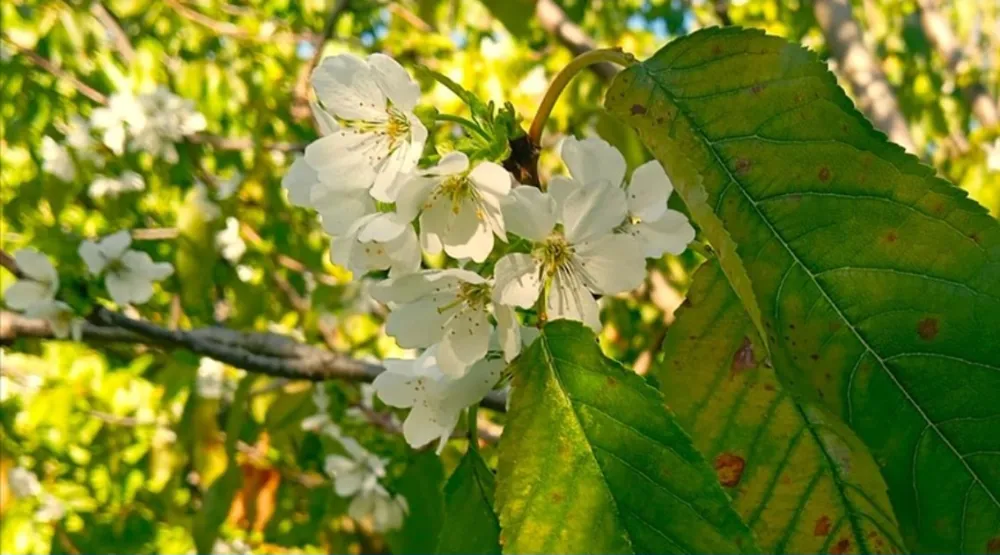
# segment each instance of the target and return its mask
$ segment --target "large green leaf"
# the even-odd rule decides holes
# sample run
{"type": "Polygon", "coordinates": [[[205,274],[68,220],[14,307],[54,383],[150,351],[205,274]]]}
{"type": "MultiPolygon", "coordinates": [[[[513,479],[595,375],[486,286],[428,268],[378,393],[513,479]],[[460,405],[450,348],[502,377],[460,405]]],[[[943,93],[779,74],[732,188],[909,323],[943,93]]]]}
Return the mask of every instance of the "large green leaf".
{"type": "Polygon", "coordinates": [[[445,486],[445,516],[436,552],[442,554],[497,554],[501,552],[499,541],[500,526],[493,509],[495,484],[494,475],[476,449],[469,448],[445,486]]]}
{"type": "Polygon", "coordinates": [[[977,204],[877,132],[856,110],[822,63],[804,49],[758,31],[729,28],[704,31],[671,43],[649,60],[620,74],[605,99],[610,110],[634,126],[668,172],[698,223],[717,249],[724,270],[758,328],[763,330],[775,368],[783,382],[848,422],[871,450],[885,477],[897,517],[910,547],[920,551],[983,552],[1000,536],[1000,288],[1000,226],[977,204]]]}
{"type": "Polygon", "coordinates": [[[537,341],[516,362],[508,421],[500,445],[496,500],[502,529],[501,542],[506,553],[731,553],[756,551],[751,534],[730,506],[713,473],[667,410],[659,393],[640,377],[603,356],[593,334],[578,322],[559,321],[546,325],[537,341]]]}
{"type": "Polygon", "coordinates": [[[444,471],[439,458],[432,450],[413,455],[403,475],[392,484],[393,491],[405,497],[409,506],[409,510],[402,528],[385,535],[392,553],[405,554],[420,554],[433,553],[443,522],[443,514],[444,508],[442,491],[445,481],[444,471]]]}
{"type": "Polygon", "coordinates": [[[733,506],[751,527],[762,550],[772,553],[881,553],[905,551],[881,476],[867,449],[844,426],[817,407],[797,403],[777,381],[774,371],[767,365],[757,332],[715,260],[698,269],[687,299],[663,343],[664,361],[653,370],[667,403],[675,413],[679,424],[691,433],[696,447],[713,463],[721,482],[733,498],[733,506]]]}

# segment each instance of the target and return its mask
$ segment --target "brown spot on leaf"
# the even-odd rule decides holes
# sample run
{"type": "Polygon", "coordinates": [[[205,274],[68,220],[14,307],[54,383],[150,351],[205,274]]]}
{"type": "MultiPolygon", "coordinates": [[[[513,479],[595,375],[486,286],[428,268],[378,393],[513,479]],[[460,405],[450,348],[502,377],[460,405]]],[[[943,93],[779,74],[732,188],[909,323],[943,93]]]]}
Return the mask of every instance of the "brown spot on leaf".
{"type": "Polygon", "coordinates": [[[818,175],[820,181],[825,182],[829,181],[831,177],[831,171],[828,167],[824,166],[820,168],[818,175]]]}
{"type": "Polygon", "coordinates": [[[740,158],[736,161],[735,168],[736,172],[741,175],[746,175],[750,170],[752,166],[752,162],[748,159],[744,158],[740,158]]]}
{"type": "Polygon", "coordinates": [[[610,376],[609,375],[606,379],[606,384],[610,387],[616,387],[617,385],[617,380],[610,376]]]}
{"type": "Polygon", "coordinates": [[[731,364],[731,370],[730,377],[745,371],[756,367],[756,362],[752,347],[751,339],[745,336],[741,345],[734,355],[731,364]]]}
{"type": "Polygon", "coordinates": [[[771,392],[776,391],[776,388],[774,384],[768,383],[763,385],[764,389],[771,392]]]}
{"type": "Polygon", "coordinates": [[[979,233],[971,233],[969,237],[972,241],[978,244],[980,243],[980,238],[978,234],[979,233]]]}
{"type": "Polygon", "coordinates": [[[993,555],[1000,554],[1000,535],[992,538],[987,542],[987,546],[986,550],[987,554],[993,555]]]}
{"type": "Polygon", "coordinates": [[[630,111],[632,115],[642,115],[646,114],[647,110],[645,106],[638,104],[633,104],[630,111]]]}
{"type": "Polygon", "coordinates": [[[887,235],[886,236],[886,241],[890,243],[894,243],[897,239],[897,235],[895,231],[889,231],[887,235]]]}
{"type": "Polygon", "coordinates": [[[831,519],[827,515],[823,515],[816,521],[814,529],[814,535],[820,537],[824,537],[830,533],[832,524],[831,519]]]}
{"type": "Polygon", "coordinates": [[[731,488],[736,486],[740,482],[745,465],[745,460],[740,456],[730,453],[722,453],[715,458],[714,467],[719,481],[722,486],[731,488]]]}
{"type": "Polygon", "coordinates": [[[837,542],[829,552],[832,555],[842,555],[846,553],[850,550],[851,545],[849,539],[843,538],[837,542]]]}
{"type": "Polygon", "coordinates": [[[764,85],[760,83],[756,83],[750,88],[750,92],[755,95],[757,95],[764,90],[765,86],[764,85]]]}
{"type": "Polygon", "coordinates": [[[712,50],[713,51],[711,51],[713,55],[718,55],[722,53],[722,49],[720,45],[716,44],[717,45],[713,45],[712,50]]]}
{"type": "Polygon", "coordinates": [[[924,341],[931,341],[939,334],[939,326],[937,318],[926,318],[919,321],[917,325],[917,333],[924,341]]]}
{"type": "Polygon", "coordinates": [[[819,360],[819,355],[817,354],[813,354],[809,356],[812,360],[817,361],[819,360]]]}
{"type": "Polygon", "coordinates": [[[564,500],[564,496],[559,492],[553,492],[550,496],[551,500],[555,503],[559,503],[563,501],[564,500]]]}

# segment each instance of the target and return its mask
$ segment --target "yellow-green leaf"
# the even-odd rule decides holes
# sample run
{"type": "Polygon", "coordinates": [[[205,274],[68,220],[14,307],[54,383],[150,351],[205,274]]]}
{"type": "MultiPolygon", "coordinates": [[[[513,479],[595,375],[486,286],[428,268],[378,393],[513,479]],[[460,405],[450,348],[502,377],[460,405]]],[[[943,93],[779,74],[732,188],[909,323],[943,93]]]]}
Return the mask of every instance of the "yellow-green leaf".
{"type": "Polygon", "coordinates": [[[763,551],[773,553],[899,553],[905,551],[880,472],[863,444],[845,427],[818,407],[797,403],[778,381],[768,364],[754,327],[715,259],[698,269],[686,302],[666,336],[663,347],[666,357],[653,371],[668,404],[675,413],[679,424],[691,433],[696,447],[712,462],[721,482],[733,499],[733,505],[753,531],[763,551]]]}
{"type": "Polygon", "coordinates": [[[854,107],[825,66],[804,48],[758,31],[730,28],[703,31],[669,44],[649,60],[620,73],[607,95],[608,109],[636,127],[648,147],[663,164],[709,240],[722,250],[721,265],[766,340],[776,370],[783,383],[848,423],[870,449],[883,474],[906,542],[916,551],[983,553],[1000,538],[1000,325],[1000,226],[984,209],[875,130],[854,107]]]}
{"type": "Polygon", "coordinates": [[[508,420],[500,446],[496,499],[502,531],[500,540],[505,553],[732,553],[757,551],[751,534],[730,506],[713,473],[666,408],[659,393],[638,376],[603,356],[592,332],[577,322],[557,321],[544,327],[540,336],[516,363],[508,420]]]}

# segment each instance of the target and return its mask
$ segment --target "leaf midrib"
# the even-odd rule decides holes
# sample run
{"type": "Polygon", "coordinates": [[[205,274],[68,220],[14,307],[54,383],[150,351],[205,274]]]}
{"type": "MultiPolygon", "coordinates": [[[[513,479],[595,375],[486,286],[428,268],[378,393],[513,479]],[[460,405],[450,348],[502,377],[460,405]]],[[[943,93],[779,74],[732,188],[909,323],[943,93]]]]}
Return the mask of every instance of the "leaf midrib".
{"type": "MultiPolygon", "coordinates": [[[[885,361],[869,344],[817,280],[814,274],[802,261],[776,230],[773,225],[760,209],[757,202],[724,162],[712,141],[696,126],[694,118],[645,65],[638,65],[641,69],[664,95],[677,107],[678,112],[688,120],[692,131],[711,153],[717,164],[724,170],[731,182],[726,185],[735,184],[753,208],[755,212],[771,233],[792,258],[794,267],[796,263],[809,278],[823,297],[861,344],[867,353],[871,353],[896,386],[925,422],[949,449],[967,471],[974,482],[978,484],[996,506],[1000,508],[1000,502],[952,443],[928,416],[888,366],[885,361]]],[[[915,453],[919,448],[919,443],[914,446],[915,453]]],[[[848,399],[852,394],[847,390],[848,399]]],[[[892,162],[886,161],[895,167],[892,162]]]]}

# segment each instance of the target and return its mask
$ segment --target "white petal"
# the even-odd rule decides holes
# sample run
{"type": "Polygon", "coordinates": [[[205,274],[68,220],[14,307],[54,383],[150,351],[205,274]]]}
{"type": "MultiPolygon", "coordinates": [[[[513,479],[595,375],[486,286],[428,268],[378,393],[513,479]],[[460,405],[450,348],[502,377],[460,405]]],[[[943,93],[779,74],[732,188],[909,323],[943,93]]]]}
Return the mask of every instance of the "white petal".
{"type": "Polygon", "coordinates": [[[152,281],[158,281],[167,277],[173,273],[173,268],[171,264],[163,262],[159,263],[154,263],[148,253],[131,250],[123,254],[121,261],[132,273],[141,278],[152,281]]]}
{"type": "Polygon", "coordinates": [[[667,209],[667,201],[674,188],[659,161],[653,160],[642,165],[633,172],[631,181],[626,191],[628,209],[631,214],[643,221],[651,221],[660,218],[667,209]]]}
{"type": "Polygon", "coordinates": [[[581,183],[567,176],[553,176],[550,180],[546,192],[555,200],[556,214],[561,214],[567,197],[572,193],[582,187],[581,183]]]}
{"type": "Polygon", "coordinates": [[[338,130],[341,127],[334,117],[321,107],[317,102],[310,100],[309,105],[313,116],[321,135],[328,135],[338,130]]]}
{"type": "Polygon", "coordinates": [[[409,146],[404,144],[399,146],[393,151],[377,166],[375,178],[370,193],[376,200],[389,203],[395,202],[400,190],[407,179],[409,169],[404,169],[404,164],[408,157],[409,146]]]}
{"type": "Polygon", "coordinates": [[[407,225],[400,236],[385,245],[391,260],[390,277],[396,277],[418,271],[420,269],[422,257],[416,233],[412,226],[407,225]]]}
{"type": "Polygon", "coordinates": [[[104,256],[100,247],[97,243],[89,240],[83,240],[78,249],[78,253],[87,266],[90,273],[95,276],[101,273],[106,266],[107,260],[104,256]]]}
{"type": "Polygon", "coordinates": [[[684,214],[673,210],[667,210],[662,217],[654,221],[644,221],[630,227],[629,232],[644,246],[644,255],[649,258],[658,258],[666,252],[677,255],[683,253],[691,242],[695,239],[696,232],[684,214]]]}
{"type": "Polygon", "coordinates": [[[494,235],[489,225],[484,220],[479,218],[475,204],[471,199],[467,199],[460,208],[458,213],[452,216],[448,230],[441,238],[446,253],[453,258],[458,259],[470,258],[477,263],[483,263],[493,249],[494,241],[494,235]]]}
{"type": "Polygon", "coordinates": [[[312,188],[318,184],[319,180],[317,172],[309,165],[303,157],[298,157],[292,164],[287,172],[283,177],[281,183],[283,188],[287,191],[289,200],[292,204],[305,207],[311,206],[310,202],[311,192],[312,188]]]}
{"type": "Polygon", "coordinates": [[[450,295],[435,295],[399,306],[390,313],[386,322],[386,333],[395,338],[399,346],[403,348],[415,348],[428,347],[444,338],[447,322],[454,311],[443,312],[438,309],[453,301],[454,297],[450,295]]]}
{"type": "Polygon", "coordinates": [[[606,235],[594,241],[577,246],[574,258],[578,266],[582,271],[581,277],[585,285],[592,291],[599,294],[614,294],[634,289],[642,283],[645,277],[645,257],[638,242],[627,235],[606,235]]]}
{"type": "Polygon", "coordinates": [[[388,369],[377,376],[372,383],[379,398],[387,405],[399,408],[404,408],[412,406],[421,398],[417,390],[424,379],[412,374],[407,370],[399,370],[400,366],[407,369],[413,365],[413,361],[397,360],[389,360],[384,361],[388,369]]]}
{"type": "Polygon", "coordinates": [[[444,398],[442,405],[444,411],[457,413],[468,406],[479,403],[492,389],[499,379],[505,365],[501,359],[484,360],[474,364],[463,377],[456,380],[450,380],[445,383],[444,398]]]}
{"type": "Polygon", "coordinates": [[[400,218],[412,222],[422,210],[429,194],[438,183],[437,179],[414,174],[410,174],[400,178],[402,180],[396,200],[396,211],[400,218]]]}
{"type": "Polygon", "coordinates": [[[388,142],[379,135],[372,133],[364,133],[343,129],[334,132],[311,143],[305,149],[305,160],[317,173],[318,179],[322,182],[327,182],[339,188],[368,188],[375,178],[374,167],[388,155],[388,142]]]}
{"type": "Polygon", "coordinates": [[[464,307],[446,324],[444,337],[439,348],[438,362],[442,372],[450,376],[457,377],[463,375],[468,367],[479,360],[485,357],[488,347],[491,328],[484,311],[464,307]]]}
{"type": "Polygon", "coordinates": [[[439,235],[428,230],[425,226],[421,225],[419,241],[421,249],[431,255],[436,255],[442,252],[443,246],[439,235]]]}
{"type": "Polygon", "coordinates": [[[346,191],[333,189],[320,185],[312,190],[312,204],[321,217],[321,222],[325,231],[332,235],[344,235],[352,224],[364,216],[375,212],[375,205],[367,191],[353,189],[346,191]]]}
{"type": "Polygon", "coordinates": [[[571,136],[565,139],[561,146],[561,156],[573,177],[582,184],[587,185],[604,182],[616,187],[620,187],[624,179],[627,167],[624,157],[618,150],[602,139],[595,137],[579,140],[571,136]]]}
{"type": "Polygon", "coordinates": [[[569,195],[566,199],[563,208],[561,220],[565,227],[565,235],[571,244],[578,244],[595,239],[610,232],[624,221],[627,215],[627,208],[624,193],[620,187],[603,184],[595,184],[580,188],[569,195]]]}
{"type": "Polygon", "coordinates": [[[406,116],[410,129],[409,143],[406,156],[400,170],[405,173],[413,171],[417,166],[427,140],[428,132],[426,128],[415,114],[407,112],[406,116]]]}
{"type": "Polygon", "coordinates": [[[476,188],[482,192],[499,198],[508,195],[511,189],[512,175],[499,165],[491,162],[481,162],[473,168],[468,177],[475,184],[476,188]]]}
{"type": "Polygon", "coordinates": [[[542,241],[551,232],[557,222],[556,205],[554,199],[536,188],[528,186],[520,186],[512,189],[510,193],[502,202],[502,211],[507,231],[532,241],[542,241]]]}
{"type": "Polygon", "coordinates": [[[395,59],[380,53],[374,53],[369,56],[367,61],[386,96],[390,99],[394,106],[405,111],[413,110],[419,100],[420,88],[401,65],[395,59]]]}
{"type": "Polygon", "coordinates": [[[435,407],[423,404],[416,404],[405,420],[403,426],[404,438],[411,447],[416,448],[422,447],[434,440],[445,436],[449,436],[457,423],[458,413],[452,415],[438,412],[435,407]]]}
{"type": "Polygon", "coordinates": [[[365,243],[370,242],[376,242],[387,243],[399,237],[406,229],[410,227],[408,223],[402,222],[397,219],[393,213],[379,213],[376,217],[371,219],[359,229],[358,240],[365,243]]]}
{"type": "Polygon", "coordinates": [[[449,176],[459,174],[468,170],[469,162],[467,155],[460,151],[453,151],[442,156],[437,165],[426,170],[423,174],[434,176],[449,176]]]}
{"type": "Polygon", "coordinates": [[[18,280],[4,291],[4,300],[11,309],[21,311],[26,310],[34,304],[50,300],[54,293],[49,287],[44,284],[29,280],[18,280]]]}
{"type": "Polygon", "coordinates": [[[582,322],[596,332],[600,331],[601,324],[598,304],[580,278],[571,272],[561,271],[554,276],[546,298],[546,312],[549,320],[568,319],[582,322]]]}
{"type": "Polygon", "coordinates": [[[502,350],[504,354],[504,359],[509,362],[519,355],[521,350],[521,335],[520,331],[521,327],[516,315],[516,311],[512,308],[498,304],[494,306],[494,311],[497,322],[496,330],[502,350]]]}
{"type": "Polygon", "coordinates": [[[22,249],[12,254],[18,266],[25,275],[35,281],[46,283],[58,284],[58,275],[54,267],[48,257],[42,253],[34,249],[22,249]]]}
{"type": "Polygon", "coordinates": [[[116,259],[121,257],[131,244],[131,234],[126,230],[122,230],[106,237],[101,240],[99,245],[104,256],[109,259],[116,259]]]}
{"type": "Polygon", "coordinates": [[[336,116],[344,119],[374,122],[383,120],[387,117],[385,98],[371,69],[362,59],[350,54],[343,54],[325,58],[313,72],[311,80],[318,97],[329,111],[336,116]]]}
{"type": "Polygon", "coordinates": [[[531,255],[520,253],[513,253],[505,256],[498,261],[494,269],[495,281],[493,298],[496,303],[524,308],[530,308],[537,301],[541,287],[540,275],[541,269],[536,261],[531,255]]]}
{"type": "Polygon", "coordinates": [[[120,305],[125,305],[131,303],[141,304],[149,300],[153,293],[153,290],[151,282],[138,276],[131,272],[109,273],[105,278],[105,284],[109,294],[114,302],[120,305]]]}

